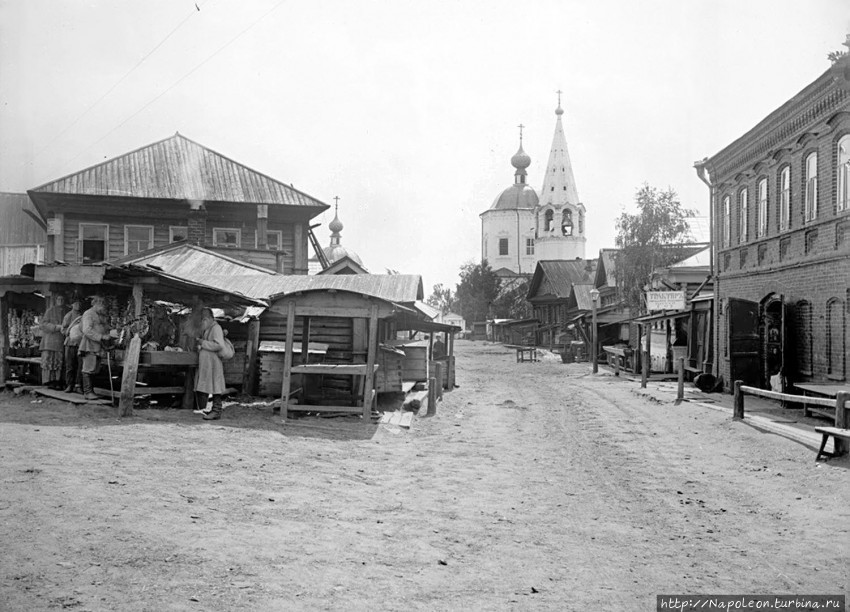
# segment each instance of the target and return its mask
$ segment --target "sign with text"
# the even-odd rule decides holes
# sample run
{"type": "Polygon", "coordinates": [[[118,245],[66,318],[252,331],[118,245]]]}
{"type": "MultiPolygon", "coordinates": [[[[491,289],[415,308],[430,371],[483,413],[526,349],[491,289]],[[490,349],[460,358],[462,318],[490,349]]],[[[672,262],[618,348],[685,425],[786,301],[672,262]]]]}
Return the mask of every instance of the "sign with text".
{"type": "Polygon", "coordinates": [[[662,310],[684,310],[685,306],[685,291],[648,291],[646,294],[647,308],[649,311],[662,310]]]}
{"type": "Polygon", "coordinates": [[[62,219],[57,217],[47,219],[47,235],[61,235],[62,231],[62,219]]]}

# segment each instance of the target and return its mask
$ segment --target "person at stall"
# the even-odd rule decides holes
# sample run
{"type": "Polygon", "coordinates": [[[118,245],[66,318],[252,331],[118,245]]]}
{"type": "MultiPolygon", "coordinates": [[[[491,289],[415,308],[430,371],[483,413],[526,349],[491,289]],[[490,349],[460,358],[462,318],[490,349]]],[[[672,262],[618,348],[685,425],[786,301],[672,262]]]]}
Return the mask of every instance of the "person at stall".
{"type": "Polygon", "coordinates": [[[61,294],[55,296],[53,305],[44,312],[40,325],[42,335],[39,348],[41,352],[41,369],[42,385],[52,389],[62,389],[61,385],[64,345],[64,337],[62,333],[62,325],[64,313],[64,298],[61,294]]]}
{"type": "Polygon", "coordinates": [[[446,349],[445,344],[442,340],[440,336],[438,335],[435,340],[433,345],[432,352],[432,359],[436,360],[440,359],[446,356],[446,349]]]}
{"type": "Polygon", "coordinates": [[[215,320],[212,310],[206,307],[201,309],[200,325],[201,336],[197,338],[198,364],[195,375],[195,399],[197,408],[195,412],[203,414],[203,420],[217,420],[221,418],[222,406],[222,395],[225,390],[224,368],[219,354],[225,346],[223,329],[215,320]],[[208,411],[206,407],[210,395],[212,395],[212,408],[208,411]]]}
{"type": "Polygon", "coordinates": [[[118,330],[107,330],[106,307],[104,296],[96,295],[91,298],[91,307],[83,314],[81,319],[82,335],[79,346],[79,353],[81,364],[81,374],[84,397],[89,400],[99,399],[97,395],[93,393],[92,376],[99,371],[102,359],[105,354],[104,343],[118,337],[118,330]]]}
{"type": "Polygon", "coordinates": [[[82,336],[82,322],[81,303],[79,299],[73,299],[71,309],[65,316],[62,323],[62,332],[64,336],[65,378],[65,393],[74,393],[78,385],[82,388],[78,356],[79,346],[82,336]]]}

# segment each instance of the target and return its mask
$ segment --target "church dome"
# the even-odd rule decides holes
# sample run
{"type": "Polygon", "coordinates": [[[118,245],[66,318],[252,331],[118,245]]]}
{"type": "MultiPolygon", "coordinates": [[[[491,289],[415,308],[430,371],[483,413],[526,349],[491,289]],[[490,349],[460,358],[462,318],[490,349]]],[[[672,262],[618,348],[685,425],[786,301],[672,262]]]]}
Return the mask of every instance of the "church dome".
{"type": "Polygon", "coordinates": [[[534,209],[538,204],[538,195],[534,189],[527,184],[523,183],[515,183],[503,191],[494,201],[489,210],[534,209]]]}
{"type": "Polygon", "coordinates": [[[329,264],[333,264],[334,262],[347,256],[361,266],[363,266],[363,263],[360,257],[355,253],[347,249],[340,244],[333,244],[322,249],[329,264]]]}
{"type": "Polygon", "coordinates": [[[524,151],[520,145],[519,149],[515,155],[511,159],[511,165],[518,170],[522,170],[527,169],[531,162],[531,158],[524,151]]]}

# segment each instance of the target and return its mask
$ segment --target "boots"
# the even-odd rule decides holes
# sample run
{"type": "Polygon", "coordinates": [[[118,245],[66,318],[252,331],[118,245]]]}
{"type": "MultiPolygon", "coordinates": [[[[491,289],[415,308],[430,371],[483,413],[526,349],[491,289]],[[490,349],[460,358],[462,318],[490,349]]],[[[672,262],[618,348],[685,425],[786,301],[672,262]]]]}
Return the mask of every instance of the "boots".
{"type": "Polygon", "coordinates": [[[82,384],[84,396],[85,400],[96,400],[100,398],[93,391],[92,383],[90,374],[82,373],[82,384]]]}
{"type": "Polygon", "coordinates": [[[209,393],[195,391],[195,402],[196,408],[193,412],[196,414],[206,415],[210,413],[211,409],[207,408],[208,397],[209,393]]]}
{"type": "Polygon", "coordinates": [[[213,395],[212,410],[208,413],[203,416],[203,420],[218,420],[221,418],[222,406],[222,397],[219,393],[218,395],[213,395]]]}

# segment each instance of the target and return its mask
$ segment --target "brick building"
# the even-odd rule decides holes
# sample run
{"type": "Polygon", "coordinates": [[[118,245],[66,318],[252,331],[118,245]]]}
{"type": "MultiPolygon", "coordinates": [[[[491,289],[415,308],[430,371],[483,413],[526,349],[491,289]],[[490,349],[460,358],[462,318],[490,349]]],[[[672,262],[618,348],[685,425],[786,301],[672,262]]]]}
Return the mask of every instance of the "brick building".
{"type": "Polygon", "coordinates": [[[720,152],[696,165],[698,173],[710,185],[713,220],[713,266],[716,272],[716,374],[728,391],[736,379],[758,387],[785,390],[796,382],[838,382],[847,381],[847,313],[850,302],[850,56],[845,54],[817,79],[720,152]]]}

